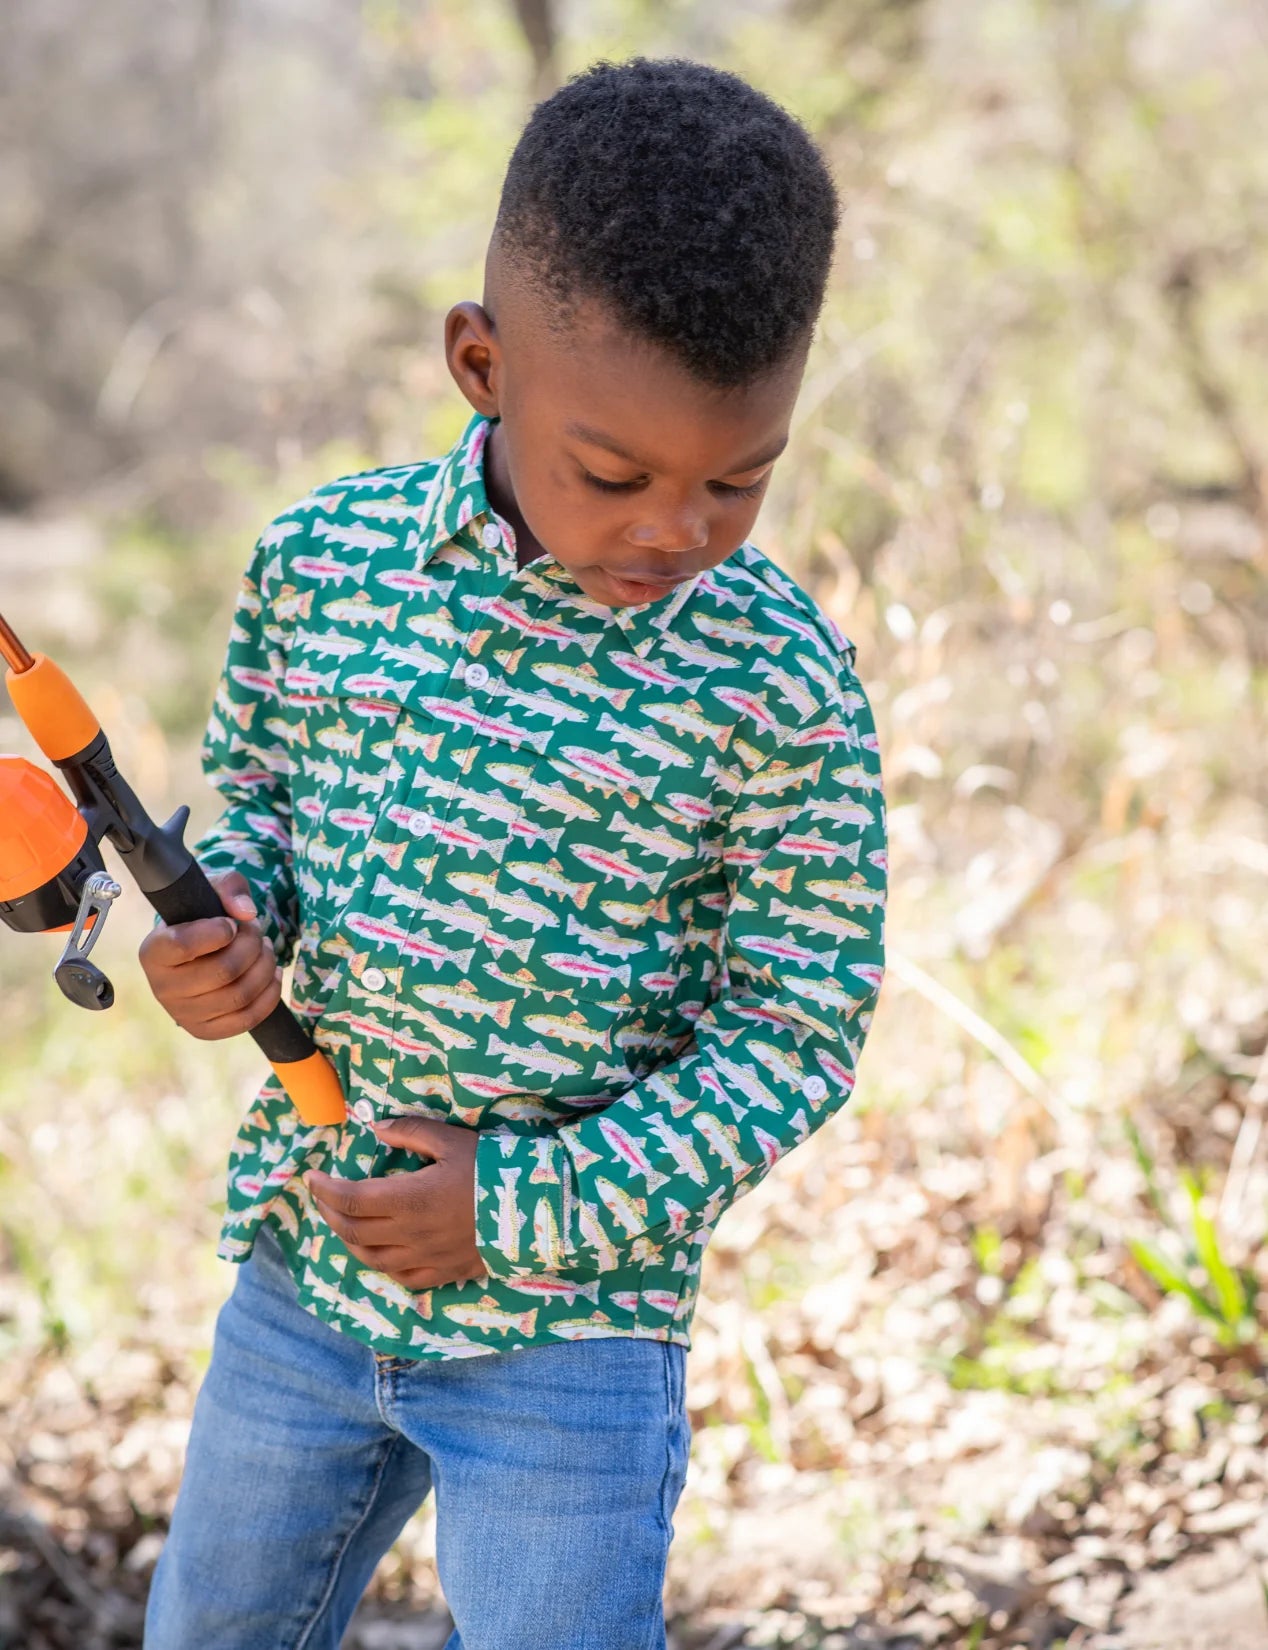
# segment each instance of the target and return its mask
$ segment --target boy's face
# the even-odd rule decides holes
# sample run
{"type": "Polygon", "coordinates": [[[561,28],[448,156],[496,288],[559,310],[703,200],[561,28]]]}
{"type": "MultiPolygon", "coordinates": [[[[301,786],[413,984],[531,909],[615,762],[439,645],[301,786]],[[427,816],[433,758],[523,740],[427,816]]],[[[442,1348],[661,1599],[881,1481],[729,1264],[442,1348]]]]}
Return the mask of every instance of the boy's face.
{"type": "Polygon", "coordinates": [[[755,520],[775,457],[787,442],[789,423],[804,369],[805,350],[752,387],[720,392],[694,380],[664,352],[624,332],[595,304],[582,305],[567,347],[535,323],[532,303],[510,282],[496,280],[496,257],[491,253],[483,305],[459,303],[446,318],[446,358],[456,382],[474,409],[497,420],[485,451],[485,485],[491,504],[515,529],[521,563],[542,550],[555,557],[588,596],[610,607],[639,605],[666,597],[678,582],[725,561],[746,540],[755,520]]]}

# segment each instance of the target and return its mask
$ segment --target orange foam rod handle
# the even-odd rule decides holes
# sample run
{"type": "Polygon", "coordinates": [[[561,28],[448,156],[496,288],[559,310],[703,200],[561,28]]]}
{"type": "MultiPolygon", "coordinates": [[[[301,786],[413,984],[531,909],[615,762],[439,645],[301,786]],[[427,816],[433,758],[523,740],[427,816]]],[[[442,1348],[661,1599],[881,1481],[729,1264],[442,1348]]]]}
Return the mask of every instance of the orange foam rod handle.
{"type": "Polygon", "coordinates": [[[6,682],[11,699],[22,721],[48,759],[55,762],[70,758],[93,742],[100,730],[98,719],[64,671],[44,654],[37,652],[32,655],[35,663],[20,674],[9,667],[6,671],[6,682]]]}
{"type": "Polygon", "coordinates": [[[271,1061],[271,1066],[306,1125],[341,1125],[346,1119],[346,1102],[336,1072],[323,1051],[317,1048],[312,1054],[300,1060],[287,1062],[271,1061]]]}

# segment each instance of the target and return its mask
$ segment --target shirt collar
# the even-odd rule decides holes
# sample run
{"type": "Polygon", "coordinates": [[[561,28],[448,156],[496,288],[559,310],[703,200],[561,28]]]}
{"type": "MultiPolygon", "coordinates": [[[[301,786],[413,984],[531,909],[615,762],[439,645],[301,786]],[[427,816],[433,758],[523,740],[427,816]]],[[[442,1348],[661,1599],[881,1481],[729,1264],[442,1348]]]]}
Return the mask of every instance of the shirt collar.
{"type": "MultiPolygon", "coordinates": [[[[494,420],[476,412],[439,466],[425,503],[426,523],[420,534],[419,570],[445,544],[453,540],[465,527],[479,554],[507,557],[513,553],[504,546],[490,550],[483,545],[480,529],[491,522],[510,533],[509,525],[493,511],[485,491],[483,471],[485,446],[494,420]]],[[[701,574],[672,588],[666,595],[649,604],[604,609],[633,644],[663,630],[688,600],[701,574]]],[[[559,587],[562,595],[572,594],[584,601],[588,600],[567,569],[548,554],[529,565],[535,573],[559,587]]]]}

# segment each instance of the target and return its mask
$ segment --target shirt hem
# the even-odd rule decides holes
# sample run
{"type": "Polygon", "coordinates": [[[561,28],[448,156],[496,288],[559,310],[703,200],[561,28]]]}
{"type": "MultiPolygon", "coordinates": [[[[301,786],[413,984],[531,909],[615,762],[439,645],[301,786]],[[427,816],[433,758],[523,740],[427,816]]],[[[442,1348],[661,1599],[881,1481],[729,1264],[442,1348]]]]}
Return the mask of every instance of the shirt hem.
{"type": "Polygon", "coordinates": [[[218,1250],[218,1257],[239,1266],[251,1257],[260,1228],[267,1225],[283,1252],[299,1306],[330,1329],[367,1347],[371,1351],[403,1361],[452,1361],[559,1344],[566,1341],[615,1338],[659,1341],[680,1346],[688,1352],[693,1348],[689,1323],[660,1326],[640,1324],[602,1326],[600,1331],[574,1336],[547,1332],[526,1337],[512,1333],[497,1344],[454,1341],[448,1349],[421,1347],[403,1342],[399,1337],[387,1338],[374,1335],[340,1313],[328,1315],[319,1299],[296,1276],[292,1262],[289,1236],[265,1215],[252,1230],[248,1247],[235,1253],[218,1250]]]}

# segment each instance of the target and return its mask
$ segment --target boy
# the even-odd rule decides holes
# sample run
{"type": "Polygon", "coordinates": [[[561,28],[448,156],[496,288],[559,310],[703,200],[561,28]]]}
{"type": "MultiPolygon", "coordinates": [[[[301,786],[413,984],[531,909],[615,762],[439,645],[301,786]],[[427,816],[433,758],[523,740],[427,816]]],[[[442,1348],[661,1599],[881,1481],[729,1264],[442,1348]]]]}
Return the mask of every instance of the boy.
{"type": "Polygon", "coordinates": [[[243,586],[203,757],[228,809],[197,846],[229,917],[152,930],[141,949],[151,987],[178,1022],[203,1039],[240,1034],[275,1007],[282,959],[294,958],[293,1001],[337,1066],[350,1109],[345,1125],[307,1128],[270,1076],[234,1143],[220,1255],[240,1264],[195,1409],[184,1477],[147,1608],[146,1650],[334,1650],[380,1558],[434,1487],[439,1577],[456,1626],[445,1650],[641,1650],[664,1643],[663,1574],[689,1451],[683,1367],[702,1253],[721,1212],[847,1101],[881,981],[886,867],[884,807],[874,725],[849,643],[803,591],[746,539],[787,432],[830,263],[839,209],[826,163],[797,121],[736,77],[680,59],[596,64],[535,109],[510,161],[486,265],[483,303],[459,302],[445,319],[445,357],[474,415],[448,456],[331,481],[279,517],[262,535],[243,586]]]}

